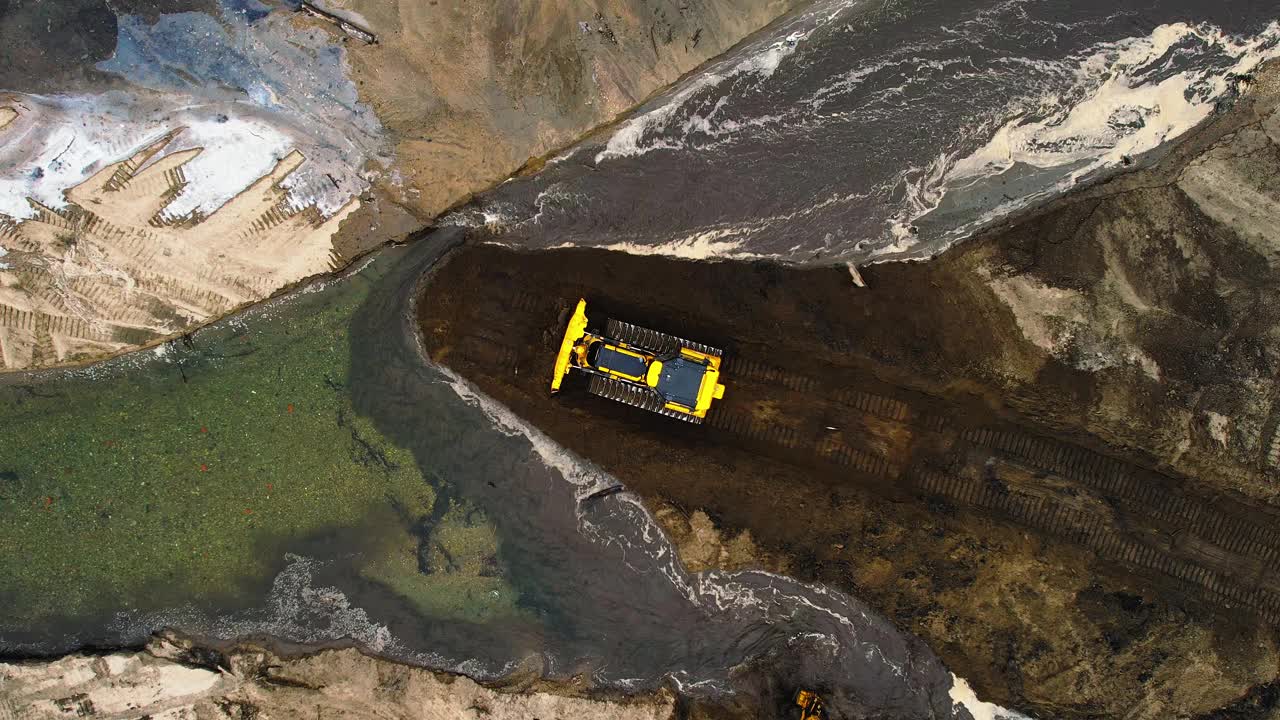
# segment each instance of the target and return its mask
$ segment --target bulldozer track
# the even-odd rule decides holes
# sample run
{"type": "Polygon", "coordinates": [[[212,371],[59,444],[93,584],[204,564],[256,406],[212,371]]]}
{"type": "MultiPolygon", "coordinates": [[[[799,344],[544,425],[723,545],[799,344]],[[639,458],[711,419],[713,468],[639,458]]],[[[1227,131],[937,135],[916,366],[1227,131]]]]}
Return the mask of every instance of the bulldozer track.
{"type": "MultiPolygon", "coordinates": [[[[1216,606],[1249,608],[1271,623],[1280,625],[1280,527],[1244,519],[1219,506],[1221,498],[1201,498],[1185,492],[1170,492],[1173,478],[1075,444],[1016,430],[983,427],[964,429],[956,437],[948,463],[962,465],[949,471],[916,468],[904,473],[884,454],[850,446],[836,436],[812,437],[788,427],[725,406],[712,411],[708,424],[716,429],[788,450],[807,450],[822,460],[868,476],[894,479],[902,477],[921,494],[941,497],[983,511],[1091,551],[1111,562],[1175,584],[1191,594],[1209,599],[1216,606]],[[1005,458],[1031,469],[1081,483],[1097,495],[1098,503],[1074,505],[1050,492],[1025,493],[979,477],[987,458],[1005,458]],[[980,451],[967,462],[973,478],[961,474],[965,447],[980,451]],[[1203,548],[1197,553],[1178,546],[1179,535],[1185,545],[1203,548]]],[[[918,411],[907,401],[855,388],[842,388],[825,399],[867,415],[911,426],[919,433],[942,436],[951,424],[943,414],[918,411]]],[[[753,360],[733,357],[726,359],[726,383],[744,380],[807,395],[821,392],[814,378],[753,360]]]]}
{"type": "Polygon", "coordinates": [[[805,445],[803,436],[793,428],[759,419],[748,412],[713,409],[708,416],[707,425],[747,439],[770,443],[786,449],[795,449],[805,445]]]}
{"type": "Polygon", "coordinates": [[[1170,547],[1163,547],[1155,542],[1138,540],[1118,530],[1109,519],[1098,513],[1067,506],[1051,498],[1022,495],[1002,488],[996,484],[946,473],[924,470],[913,474],[914,482],[925,492],[996,512],[1021,524],[1082,545],[1113,562],[1159,573],[1184,585],[1195,594],[1205,594],[1228,606],[1244,604],[1272,623],[1280,623],[1280,593],[1247,578],[1234,577],[1217,569],[1180,556],[1170,547]]]}
{"type": "Polygon", "coordinates": [[[870,475],[875,475],[889,477],[896,477],[900,472],[884,458],[871,452],[851,447],[833,438],[828,438],[818,444],[818,453],[840,465],[846,466],[870,475]]]}
{"type": "Polygon", "coordinates": [[[592,375],[587,388],[592,394],[665,416],[700,425],[702,418],[684,413],[680,413],[667,409],[664,402],[660,396],[630,383],[626,383],[598,375],[592,375]]]}
{"type": "Polygon", "coordinates": [[[678,352],[682,346],[710,355],[718,357],[722,355],[722,350],[707,345],[645,328],[629,323],[611,318],[606,322],[606,336],[633,346],[648,350],[660,356],[678,352]]]}
{"type": "Polygon", "coordinates": [[[1126,465],[1120,461],[1048,438],[1039,438],[1009,431],[977,430],[965,433],[964,439],[1014,455],[1041,469],[1090,485],[1101,493],[1124,500],[1143,508],[1145,513],[1186,527],[1200,537],[1230,552],[1256,554],[1268,560],[1275,560],[1280,554],[1280,533],[1270,527],[1228,516],[1225,512],[1189,496],[1170,493],[1167,479],[1154,472],[1126,465]]]}
{"type": "MultiPolygon", "coordinates": [[[[1269,623],[1280,625],[1280,524],[1270,511],[1226,497],[1197,493],[1191,480],[1172,477],[1100,450],[1039,434],[1033,428],[1010,424],[968,425],[965,413],[939,399],[872,383],[826,391],[816,377],[734,354],[723,361],[726,399],[714,404],[703,426],[753,453],[776,454],[786,462],[813,462],[846,474],[848,481],[924,498],[936,498],[1089,551],[1099,559],[1149,583],[1204,601],[1215,612],[1247,608],[1269,623]],[[878,419],[883,432],[900,433],[911,439],[897,449],[871,441],[866,431],[873,426],[858,417],[878,419]],[[772,401],[780,412],[758,412],[760,400],[772,401]],[[1067,482],[1079,490],[1061,491],[1067,482]]],[[[459,355],[499,376],[512,378],[526,349],[495,322],[493,332],[469,332],[458,339],[459,355]]],[[[664,410],[656,399],[628,385],[597,376],[587,383],[592,394],[695,424],[700,419],[664,410]]],[[[665,335],[611,320],[610,330],[618,339],[658,351],[665,335]]],[[[513,292],[501,304],[525,314],[552,309],[544,298],[513,292]]],[[[526,327],[512,320],[511,329],[526,327]]]]}
{"type": "Polygon", "coordinates": [[[810,377],[760,362],[733,356],[726,359],[724,367],[724,374],[728,377],[753,380],[759,382],[779,385],[793,391],[802,393],[811,392],[817,389],[818,385],[817,381],[810,377]]]}
{"type": "MultiPolygon", "coordinates": [[[[811,393],[819,391],[820,383],[816,378],[761,362],[736,356],[725,358],[724,371],[726,381],[745,379],[761,383],[778,385],[798,393],[811,393]]],[[[911,420],[913,415],[910,405],[903,400],[853,387],[838,388],[830,397],[835,402],[869,415],[894,422],[905,423],[911,420]]],[[[944,429],[947,424],[946,418],[935,413],[915,413],[915,419],[931,431],[938,432],[944,429]]]]}

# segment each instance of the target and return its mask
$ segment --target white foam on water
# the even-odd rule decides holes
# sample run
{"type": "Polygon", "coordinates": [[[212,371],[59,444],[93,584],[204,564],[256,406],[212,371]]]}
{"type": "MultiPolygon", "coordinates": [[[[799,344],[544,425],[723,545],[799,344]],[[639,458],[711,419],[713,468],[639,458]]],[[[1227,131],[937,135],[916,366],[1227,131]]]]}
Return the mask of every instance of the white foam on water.
{"type": "Polygon", "coordinates": [[[1253,72],[1261,63],[1280,56],[1280,22],[1251,37],[1234,37],[1211,25],[1178,23],[1158,26],[1150,35],[1100,44],[1080,56],[1062,62],[1074,64],[1072,87],[1057,95],[1020,100],[1004,114],[1013,119],[976,131],[989,137],[978,149],[961,157],[958,152],[942,153],[925,166],[912,168],[902,175],[903,208],[888,224],[887,237],[893,244],[877,251],[878,256],[903,254],[920,243],[912,231],[914,224],[941,206],[946,196],[1020,167],[1062,169],[1062,176],[1053,186],[1039,189],[993,207],[979,219],[948,232],[952,241],[1013,211],[1066,190],[1097,173],[1129,165],[1136,158],[1179,137],[1212,116],[1220,101],[1228,99],[1241,88],[1237,78],[1253,72]]]}
{"type": "Polygon", "coordinates": [[[123,612],[116,616],[113,628],[131,637],[148,634],[158,627],[181,627],[187,631],[227,638],[236,638],[265,634],[301,643],[317,643],[348,638],[374,652],[441,660],[410,652],[399,643],[386,626],[372,621],[363,609],[352,606],[346,595],[334,587],[317,587],[312,584],[312,573],[323,564],[306,557],[290,554],[285,556],[288,564],[274,579],[264,610],[211,619],[192,607],[145,613],[123,612]]]}
{"type": "Polygon", "coordinates": [[[544,464],[560,473],[562,477],[576,488],[576,496],[580,500],[600,491],[621,484],[597,467],[558,445],[543,433],[527,423],[506,407],[477,389],[459,375],[447,367],[435,364],[434,368],[448,378],[451,389],[465,402],[480,409],[489,419],[496,430],[508,436],[522,436],[529,441],[532,450],[544,464]]]}
{"type": "Polygon", "coordinates": [[[979,700],[970,685],[964,679],[952,674],[953,684],[949,693],[953,703],[953,707],[966,709],[975,720],[1034,720],[1029,716],[1007,709],[995,704],[979,700]]]}
{"type": "MultiPolygon", "coordinates": [[[[627,552],[641,552],[657,564],[658,569],[690,603],[718,613],[731,613],[750,622],[777,623],[795,620],[798,611],[829,618],[841,628],[835,635],[810,631],[790,638],[788,642],[804,641],[837,657],[843,645],[864,661],[884,668],[886,672],[910,685],[913,667],[910,655],[902,662],[891,660],[866,631],[876,623],[856,601],[823,585],[806,585],[792,578],[758,570],[729,572],[714,570],[698,573],[687,573],[654,517],[632,493],[626,492],[611,496],[626,519],[633,523],[635,533],[600,533],[588,523],[582,529],[598,541],[621,548],[624,563],[637,572],[646,572],[627,561],[627,552]]],[[[597,489],[618,484],[603,471],[565,449],[447,368],[438,367],[460,398],[481,409],[501,433],[526,437],[536,456],[574,485],[580,502],[597,489]]],[[[1031,720],[1004,708],[977,700],[965,682],[954,676],[950,692],[953,703],[968,710],[978,720],[1031,720]]],[[[722,689],[719,678],[692,679],[687,671],[677,670],[666,675],[681,692],[722,689]]],[[[549,667],[555,667],[555,658],[548,658],[549,667]]],[[[601,679],[603,667],[595,674],[601,679]]],[[[578,519],[584,521],[580,507],[578,519]]]]}
{"type": "MultiPolygon", "coordinates": [[[[637,243],[624,241],[601,245],[593,245],[593,247],[636,255],[649,255],[670,257],[687,260],[732,259],[750,259],[762,257],[757,254],[741,250],[744,240],[723,239],[740,233],[742,229],[734,228],[703,231],[687,237],[656,244],[637,243]]],[[[570,241],[553,246],[553,250],[575,247],[570,241]]]]}
{"type": "MultiPolygon", "coordinates": [[[[726,102],[726,97],[717,101],[706,116],[693,115],[681,125],[682,132],[679,138],[665,138],[660,135],[670,129],[677,112],[700,93],[719,86],[725,81],[746,76],[762,80],[771,77],[787,58],[794,54],[800,44],[806,40],[819,28],[831,22],[853,3],[846,0],[834,0],[793,19],[789,25],[790,31],[784,38],[760,41],[742,55],[727,59],[687,80],[658,106],[633,117],[622,123],[595,157],[596,164],[614,158],[639,156],[659,149],[678,149],[685,146],[684,139],[690,131],[701,128],[711,130],[713,117],[726,102]]],[[[768,122],[762,117],[758,122],[768,122]]]]}

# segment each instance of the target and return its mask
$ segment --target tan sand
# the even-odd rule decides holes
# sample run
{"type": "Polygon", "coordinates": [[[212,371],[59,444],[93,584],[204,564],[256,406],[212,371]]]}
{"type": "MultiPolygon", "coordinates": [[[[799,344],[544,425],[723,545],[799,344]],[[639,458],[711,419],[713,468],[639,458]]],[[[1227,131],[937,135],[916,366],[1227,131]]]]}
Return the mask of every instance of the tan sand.
{"type": "Polygon", "coordinates": [[[200,150],[173,153],[137,171],[157,155],[170,138],[166,137],[122,162],[110,165],[67,193],[68,207],[56,210],[32,201],[37,217],[17,224],[0,218],[0,246],[6,247],[8,270],[0,270],[0,369],[21,369],[87,359],[129,349],[221,315],[307,277],[333,269],[331,236],[359,203],[355,200],[328,219],[313,207],[294,207],[280,183],[305,160],[297,151],[283,158],[274,169],[210,216],[171,220],[159,213],[186,182],[182,169],[200,150]]]}

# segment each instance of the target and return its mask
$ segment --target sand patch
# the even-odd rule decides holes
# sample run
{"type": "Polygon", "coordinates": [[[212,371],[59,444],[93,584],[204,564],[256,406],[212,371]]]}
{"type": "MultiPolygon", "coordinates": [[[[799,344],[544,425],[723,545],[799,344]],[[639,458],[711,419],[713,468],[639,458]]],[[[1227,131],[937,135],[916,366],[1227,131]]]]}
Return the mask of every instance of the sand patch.
{"type": "Polygon", "coordinates": [[[355,199],[330,216],[294,198],[286,185],[305,159],[297,150],[274,162],[273,169],[208,216],[196,211],[176,217],[169,212],[172,200],[192,185],[185,168],[202,153],[200,147],[167,154],[162,150],[178,135],[176,131],[159,139],[125,160],[108,165],[66,193],[67,207],[54,208],[29,200],[35,217],[20,222],[0,217],[0,244],[8,250],[5,267],[0,266],[0,369],[16,369],[96,358],[156,340],[264,298],[280,288],[334,268],[331,239],[341,223],[359,204],[355,199]]]}

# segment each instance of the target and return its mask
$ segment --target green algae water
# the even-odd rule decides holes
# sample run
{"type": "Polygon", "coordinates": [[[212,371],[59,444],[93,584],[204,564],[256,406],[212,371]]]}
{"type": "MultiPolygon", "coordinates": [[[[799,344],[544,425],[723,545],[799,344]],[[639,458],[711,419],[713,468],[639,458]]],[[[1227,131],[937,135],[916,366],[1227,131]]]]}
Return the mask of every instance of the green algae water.
{"type": "Polygon", "coordinates": [[[121,608],[142,611],[183,603],[223,608],[252,604],[283,566],[285,553],[322,544],[361,552],[360,576],[387,588],[424,616],[479,621],[516,612],[513,592],[491,570],[498,550],[496,534],[481,512],[450,498],[447,485],[353,410],[348,392],[351,351],[348,326],[379,270],[369,267],[342,280],[272,303],[168,345],[93,368],[14,378],[0,385],[0,608],[0,623],[10,630],[100,616],[121,608]]]}

